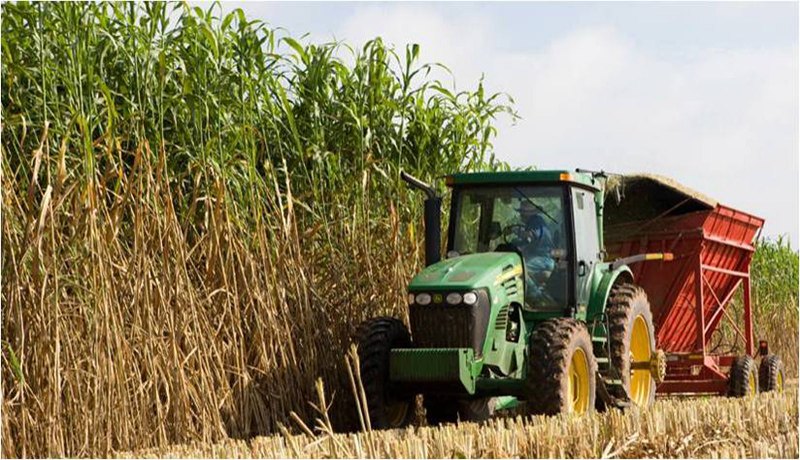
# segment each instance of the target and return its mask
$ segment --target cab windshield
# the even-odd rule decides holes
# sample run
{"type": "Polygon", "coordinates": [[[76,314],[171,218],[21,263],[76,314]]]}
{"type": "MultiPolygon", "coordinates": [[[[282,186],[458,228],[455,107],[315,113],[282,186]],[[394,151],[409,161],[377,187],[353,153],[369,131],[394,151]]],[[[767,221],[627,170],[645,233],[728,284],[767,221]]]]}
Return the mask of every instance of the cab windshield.
{"type": "Polygon", "coordinates": [[[499,250],[517,252],[522,256],[525,267],[525,299],[526,307],[537,309],[563,307],[567,302],[568,261],[567,244],[564,237],[566,233],[565,204],[566,188],[558,186],[505,186],[501,187],[465,187],[456,189],[454,193],[454,214],[451,221],[449,256],[462,255],[499,250]]]}

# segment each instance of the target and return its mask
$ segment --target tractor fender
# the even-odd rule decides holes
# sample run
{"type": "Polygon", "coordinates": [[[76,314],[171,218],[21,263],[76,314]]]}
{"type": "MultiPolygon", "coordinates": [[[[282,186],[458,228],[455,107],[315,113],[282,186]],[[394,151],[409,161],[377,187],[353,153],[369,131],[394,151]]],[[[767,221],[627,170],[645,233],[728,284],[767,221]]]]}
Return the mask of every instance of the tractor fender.
{"type": "Polygon", "coordinates": [[[633,275],[628,265],[623,265],[611,270],[611,266],[609,263],[609,270],[602,277],[597,287],[591,294],[587,311],[587,322],[592,320],[603,314],[611,289],[617,282],[621,278],[626,281],[633,281],[633,275]]]}

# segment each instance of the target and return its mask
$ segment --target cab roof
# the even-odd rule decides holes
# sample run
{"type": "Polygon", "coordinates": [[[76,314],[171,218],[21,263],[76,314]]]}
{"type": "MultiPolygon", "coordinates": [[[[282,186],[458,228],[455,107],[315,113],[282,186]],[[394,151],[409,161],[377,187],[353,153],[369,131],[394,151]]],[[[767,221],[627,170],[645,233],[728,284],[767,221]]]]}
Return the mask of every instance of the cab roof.
{"type": "Polygon", "coordinates": [[[564,170],[532,170],[527,171],[482,172],[472,173],[457,173],[446,176],[446,184],[450,186],[471,185],[501,185],[512,184],[517,185],[566,182],[577,184],[596,190],[601,190],[601,183],[590,174],[564,170]]]}

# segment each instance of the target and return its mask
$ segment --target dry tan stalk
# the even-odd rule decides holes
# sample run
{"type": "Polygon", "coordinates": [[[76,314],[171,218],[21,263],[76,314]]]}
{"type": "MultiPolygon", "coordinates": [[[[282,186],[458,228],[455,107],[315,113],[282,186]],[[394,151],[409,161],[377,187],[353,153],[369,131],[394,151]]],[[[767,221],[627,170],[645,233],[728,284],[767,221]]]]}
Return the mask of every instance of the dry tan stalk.
{"type": "Polygon", "coordinates": [[[353,394],[360,425],[362,431],[367,431],[367,426],[364,413],[367,411],[362,410],[362,400],[355,381],[353,367],[358,365],[357,363],[356,365],[357,355],[356,345],[352,345],[349,350],[347,355],[345,357],[345,362],[349,380],[351,385],[351,390],[353,394]]]}
{"type": "MultiPolygon", "coordinates": [[[[234,450],[235,442],[222,442],[237,456],[277,457],[287,454],[318,458],[327,456],[381,458],[500,457],[550,458],[557,457],[775,457],[794,457],[798,456],[797,415],[797,396],[794,392],[781,395],[763,395],[750,401],[721,398],[659,401],[652,410],[623,414],[616,411],[582,417],[547,417],[495,419],[483,426],[470,423],[403,430],[327,435],[321,437],[311,434],[259,438],[234,450]],[[304,447],[284,449],[284,445],[304,447]]],[[[142,456],[183,455],[206,457],[219,448],[212,445],[199,445],[138,452],[142,456]]]]}

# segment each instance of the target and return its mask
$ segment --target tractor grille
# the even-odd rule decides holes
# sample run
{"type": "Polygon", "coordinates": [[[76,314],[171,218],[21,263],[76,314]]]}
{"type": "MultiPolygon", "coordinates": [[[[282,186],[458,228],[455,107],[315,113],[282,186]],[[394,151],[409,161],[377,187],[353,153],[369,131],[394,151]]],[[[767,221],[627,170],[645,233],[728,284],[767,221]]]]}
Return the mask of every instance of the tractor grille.
{"type": "Polygon", "coordinates": [[[505,330],[507,326],[508,318],[508,305],[504,305],[498,313],[497,318],[495,324],[495,330],[505,330]]]}
{"type": "Polygon", "coordinates": [[[447,305],[431,306],[423,306],[413,305],[410,312],[410,323],[415,347],[426,348],[468,348],[472,346],[472,333],[473,329],[472,312],[473,307],[460,305],[454,306],[447,305]]]}
{"type": "Polygon", "coordinates": [[[481,355],[483,346],[487,331],[489,316],[489,304],[488,295],[483,291],[478,291],[478,303],[472,306],[462,305],[433,304],[425,306],[411,305],[409,313],[410,325],[415,348],[472,348],[476,356],[481,355]]]}
{"type": "Polygon", "coordinates": [[[509,297],[515,296],[518,292],[518,277],[515,277],[506,281],[502,285],[506,292],[506,295],[509,297]]]}

